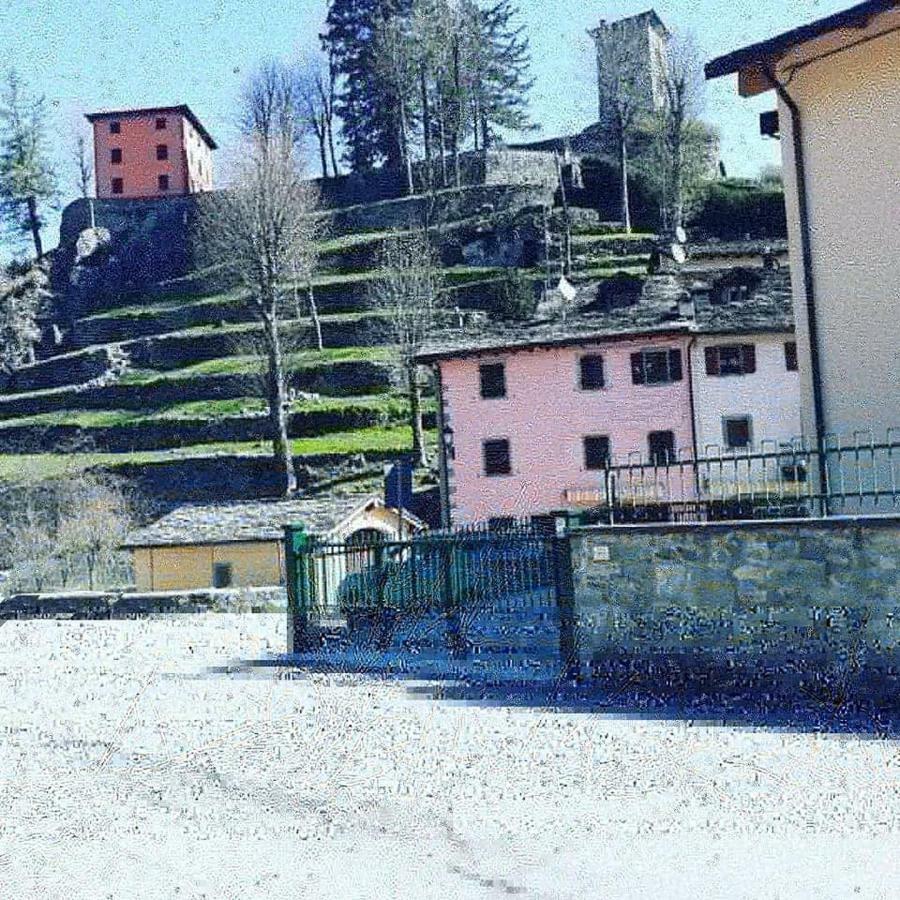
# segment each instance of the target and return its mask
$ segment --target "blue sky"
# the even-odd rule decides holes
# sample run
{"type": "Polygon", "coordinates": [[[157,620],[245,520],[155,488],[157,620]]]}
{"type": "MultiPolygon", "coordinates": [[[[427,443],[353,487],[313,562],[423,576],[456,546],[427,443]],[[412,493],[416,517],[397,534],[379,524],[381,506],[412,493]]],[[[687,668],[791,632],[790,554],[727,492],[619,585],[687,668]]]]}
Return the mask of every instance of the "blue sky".
{"type": "MultiPolygon", "coordinates": [[[[234,137],[234,106],[245,72],[261,59],[272,56],[290,57],[315,48],[326,10],[326,0],[106,0],[5,0],[0,15],[0,61],[15,66],[34,88],[45,93],[52,106],[55,147],[66,200],[74,196],[74,177],[69,157],[73,128],[81,113],[96,109],[188,103],[222,146],[234,137]]],[[[595,109],[594,63],[586,30],[602,18],[613,19],[645,10],[650,4],[628,0],[519,0],[531,45],[536,83],[532,97],[533,114],[544,135],[560,134],[591,123],[595,109]]],[[[668,25],[693,32],[705,60],[851,5],[849,0],[696,0],[692,2],[659,2],[654,7],[668,25]]],[[[722,157],[730,175],[755,175],[761,165],[779,160],[777,144],[758,136],[758,112],[774,105],[771,97],[742,101],[731,78],[709,84],[705,115],[722,133],[722,157]]],[[[44,236],[51,247],[57,241],[55,226],[44,236]]]]}

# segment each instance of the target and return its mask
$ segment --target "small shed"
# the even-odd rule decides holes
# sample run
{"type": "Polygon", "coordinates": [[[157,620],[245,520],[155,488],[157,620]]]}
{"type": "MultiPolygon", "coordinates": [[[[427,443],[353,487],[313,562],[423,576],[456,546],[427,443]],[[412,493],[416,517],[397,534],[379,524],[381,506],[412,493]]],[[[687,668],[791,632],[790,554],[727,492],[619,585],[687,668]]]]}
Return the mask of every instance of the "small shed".
{"type": "Polygon", "coordinates": [[[283,541],[284,525],[301,523],[310,532],[334,542],[364,539],[376,534],[392,539],[406,537],[424,528],[422,522],[410,513],[387,508],[379,496],[354,494],[343,496],[328,495],[284,500],[270,500],[209,505],[184,505],[130,536],[123,548],[132,551],[136,586],[139,591],[166,591],[210,588],[277,586],[285,582],[283,541]]]}

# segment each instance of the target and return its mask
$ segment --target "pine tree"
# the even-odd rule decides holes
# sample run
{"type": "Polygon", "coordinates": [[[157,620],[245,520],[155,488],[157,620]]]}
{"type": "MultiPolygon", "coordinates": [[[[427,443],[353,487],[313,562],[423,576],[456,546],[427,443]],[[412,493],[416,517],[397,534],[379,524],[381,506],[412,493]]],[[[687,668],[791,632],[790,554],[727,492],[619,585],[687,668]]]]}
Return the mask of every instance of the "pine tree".
{"type": "Polygon", "coordinates": [[[10,70],[6,76],[0,109],[0,214],[13,232],[31,234],[37,258],[43,257],[41,234],[42,225],[41,208],[45,203],[54,203],[58,193],[56,175],[50,161],[47,149],[46,118],[46,102],[43,95],[30,95],[15,70],[10,70]]]}

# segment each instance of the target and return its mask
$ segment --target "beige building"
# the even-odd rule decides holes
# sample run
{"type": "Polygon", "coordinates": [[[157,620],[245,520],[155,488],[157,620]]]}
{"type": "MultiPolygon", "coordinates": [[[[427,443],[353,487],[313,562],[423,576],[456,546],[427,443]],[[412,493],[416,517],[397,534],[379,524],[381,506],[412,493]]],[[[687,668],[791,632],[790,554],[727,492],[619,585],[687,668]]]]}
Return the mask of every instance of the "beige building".
{"type": "Polygon", "coordinates": [[[775,91],[779,117],[765,116],[765,133],[780,133],[793,275],[793,289],[804,406],[803,425],[807,436],[835,434],[851,436],[856,429],[871,429],[883,440],[888,429],[900,427],[900,133],[900,1],[873,0],[712,61],[705,67],[708,79],[737,73],[740,94],[747,97],[775,91]]]}
{"type": "Polygon", "coordinates": [[[340,497],[328,496],[279,501],[261,501],[205,506],[187,504],[132,535],[123,547],[132,551],[136,586],[139,591],[171,591],[213,588],[281,586],[285,579],[283,538],[285,525],[302,523],[307,531],[328,541],[342,542],[377,534],[390,538],[404,537],[422,528],[422,523],[412,515],[387,508],[378,497],[357,494],[340,497]]]}

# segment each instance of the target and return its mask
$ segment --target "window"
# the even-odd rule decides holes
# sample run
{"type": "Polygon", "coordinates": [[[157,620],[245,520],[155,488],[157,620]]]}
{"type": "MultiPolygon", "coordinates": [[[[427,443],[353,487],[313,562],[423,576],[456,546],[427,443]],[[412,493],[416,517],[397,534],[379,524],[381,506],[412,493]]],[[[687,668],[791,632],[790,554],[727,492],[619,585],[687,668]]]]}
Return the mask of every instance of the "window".
{"type": "Polygon", "coordinates": [[[650,385],[667,383],[683,380],[681,352],[678,348],[670,350],[649,350],[631,355],[632,375],[633,383],[650,385]]]}
{"type": "Polygon", "coordinates": [[[506,394],[505,373],[505,366],[501,363],[495,364],[484,364],[479,367],[480,381],[480,394],[483,399],[505,398],[506,394]]]}
{"type": "Polygon", "coordinates": [[[607,467],[610,457],[610,442],[607,436],[592,435],[583,437],[585,468],[589,470],[601,470],[607,467]]]}
{"type": "Polygon", "coordinates": [[[169,191],[169,175],[163,174],[158,176],[158,189],[161,191],[169,191]]]}
{"type": "Polygon", "coordinates": [[[752,431],[751,418],[748,416],[740,416],[738,417],[728,417],[723,420],[723,434],[726,447],[733,449],[748,448],[752,442],[752,431]]]}
{"type": "Polygon", "coordinates": [[[121,124],[119,120],[114,120],[109,122],[109,134],[117,134],[121,133],[121,124]]]}
{"type": "Polygon", "coordinates": [[[156,147],[156,159],[159,161],[163,161],[168,159],[168,145],[164,144],[158,144],[156,147]]]}
{"type": "Polygon", "coordinates": [[[112,193],[115,194],[122,194],[124,189],[123,180],[122,178],[113,178],[111,183],[112,193]]]}
{"type": "Polygon", "coordinates": [[[582,356],[580,359],[580,384],[582,390],[596,390],[604,387],[604,369],[602,356],[594,354],[582,356]]]}
{"type": "Polygon", "coordinates": [[[706,373],[711,376],[730,376],[751,374],[756,371],[756,363],[755,344],[742,344],[740,345],[726,345],[707,347],[705,351],[706,373]]]}
{"type": "Polygon", "coordinates": [[[157,117],[155,120],[155,126],[156,130],[165,130],[167,126],[167,119],[164,117],[157,117]]]}
{"type": "Polygon", "coordinates": [[[492,439],[483,442],[484,471],[486,476],[494,476],[507,475],[511,473],[510,443],[508,439],[492,439]]]}
{"type": "Polygon", "coordinates": [[[650,463],[655,466],[666,466],[675,461],[675,442],[674,433],[670,431],[651,432],[648,436],[648,444],[650,463]]]}
{"type": "Polygon", "coordinates": [[[785,363],[787,371],[799,371],[797,348],[796,342],[791,341],[784,344],[785,363]]]}
{"type": "Polygon", "coordinates": [[[110,153],[110,160],[111,164],[122,164],[122,152],[121,148],[111,148],[110,153]]]}
{"type": "Polygon", "coordinates": [[[226,588],[232,586],[233,582],[233,571],[232,564],[228,563],[214,563],[213,568],[213,587],[218,588],[226,588]]]}

